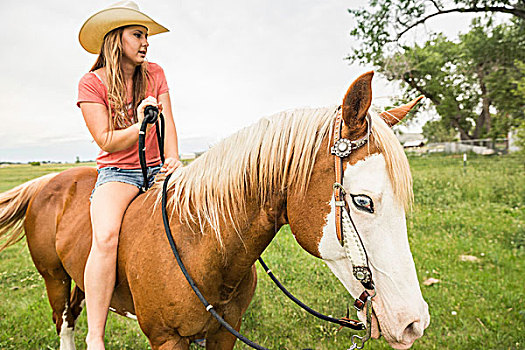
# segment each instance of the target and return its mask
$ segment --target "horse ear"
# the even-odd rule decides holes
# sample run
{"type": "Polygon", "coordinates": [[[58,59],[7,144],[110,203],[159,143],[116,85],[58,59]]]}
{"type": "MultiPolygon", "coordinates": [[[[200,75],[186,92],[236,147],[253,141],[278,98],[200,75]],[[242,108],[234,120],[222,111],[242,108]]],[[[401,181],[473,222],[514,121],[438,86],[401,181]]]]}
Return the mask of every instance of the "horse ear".
{"type": "Polygon", "coordinates": [[[365,119],[372,100],[372,92],[371,83],[374,72],[370,71],[358,77],[350,86],[343,100],[342,111],[342,115],[345,125],[349,128],[351,133],[359,133],[366,131],[366,123],[365,119]]]}
{"type": "Polygon", "coordinates": [[[424,96],[419,96],[408,103],[404,105],[396,107],[387,111],[381,113],[380,115],[383,119],[389,126],[393,126],[402,120],[408,113],[424,96]]]}

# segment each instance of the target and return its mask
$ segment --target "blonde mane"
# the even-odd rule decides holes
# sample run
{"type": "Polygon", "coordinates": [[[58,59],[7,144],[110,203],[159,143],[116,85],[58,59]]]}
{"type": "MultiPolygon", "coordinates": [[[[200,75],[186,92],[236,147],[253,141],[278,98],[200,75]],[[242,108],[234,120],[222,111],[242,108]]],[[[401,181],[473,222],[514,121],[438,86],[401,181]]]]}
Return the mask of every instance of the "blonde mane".
{"type": "Polygon", "coordinates": [[[393,188],[394,196],[399,204],[403,206],[406,210],[410,210],[413,202],[412,178],[409,165],[408,160],[402,146],[392,130],[379,115],[371,110],[372,122],[372,137],[373,141],[376,146],[384,156],[390,180],[393,188]]]}
{"type": "MultiPolygon", "coordinates": [[[[222,247],[222,242],[220,226],[221,221],[230,222],[236,231],[242,226],[246,201],[250,197],[258,198],[259,205],[265,203],[272,195],[282,193],[291,187],[299,193],[305,192],[309,182],[316,156],[325,137],[329,137],[338,107],[312,109],[298,109],[279,113],[262,119],[253,125],[245,128],[219,143],[189,165],[173,173],[168,186],[172,194],[168,202],[173,214],[178,213],[181,222],[198,224],[200,232],[204,232],[206,228],[211,228],[222,247]]],[[[377,114],[373,114],[372,138],[385,157],[396,197],[406,208],[412,197],[411,178],[407,160],[402,148],[390,129],[377,114]]]]}

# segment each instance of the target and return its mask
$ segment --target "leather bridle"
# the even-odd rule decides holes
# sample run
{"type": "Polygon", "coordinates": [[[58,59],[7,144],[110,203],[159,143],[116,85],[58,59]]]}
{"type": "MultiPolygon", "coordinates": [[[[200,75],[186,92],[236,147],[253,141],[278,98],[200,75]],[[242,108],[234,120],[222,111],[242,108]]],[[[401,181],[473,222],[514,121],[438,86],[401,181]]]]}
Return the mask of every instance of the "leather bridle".
{"type": "Polygon", "coordinates": [[[343,160],[347,157],[355,150],[365,145],[369,140],[371,132],[371,117],[367,113],[367,132],[365,136],[353,141],[342,137],[343,120],[342,115],[342,108],[339,106],[334,123],[333,132],[334,145],[331,148],[331,154],[334,155],[335,167],[335,181],[333,186],[335,210],[335,223],[337,239],[344,249],[346,257],[351,261],[353,276],[362,284],[365,289],[355,301],[353,306],[360,312],[366,305],[367,331],[367,335],[360,337],[356,335],[352,336],[352,345],[350,349],[361,349],[366,341],[370,338],[371,332],[371,319],[372,299],[376,294],[371,271],[369,267],[367,252],[350,214],[351,212],[346,197],[346,192],[343,185],[344,178],[343,167],[343,160]],[[367,290],[373,291],[372,296],[367,290]],[[359,339],[360,344],[355,340],[359,339]]]}
{"type": "Polygon", "coordinates": [[[369,130],[365,136],[355,141],[351,141],[341,137],[342,125],[343,125],[341,109],[339,109],[335,122],[334,129],[334,145],[331,149],[331,153],[335,156],[335,176],[336,180],[333,186],[334,191],[335,209],[335,224],[338,241],[345,250],[347,257],[352,261],[354,277],[361,282],[366,289],[374,289],[371,272],[368,265],[368,258],[364,246],[350,214],[350,209],[346,197],[346,192],[343,185],[344,178],[343,167],[343,159],[349,156],[353,150],[360,148],[368,142],[370,133],[371,123],[371,119],[369,115],[367,117],[369,130]]]}

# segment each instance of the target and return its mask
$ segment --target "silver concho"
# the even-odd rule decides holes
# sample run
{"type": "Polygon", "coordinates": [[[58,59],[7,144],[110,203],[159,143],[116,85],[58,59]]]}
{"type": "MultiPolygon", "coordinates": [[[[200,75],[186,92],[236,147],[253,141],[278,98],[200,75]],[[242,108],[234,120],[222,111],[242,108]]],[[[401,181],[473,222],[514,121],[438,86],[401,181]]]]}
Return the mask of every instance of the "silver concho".
{"type": "Polygon", "coordinates": [[[334,145],[331,149],[332,154],[342,158],[346,157],[350,155],[352,151],[352,142],[349,140],[344,138],[340,138],[342,139],[337,140],[334,145]]]}
{"type": "Polygon", "coordinates": [[[353,273],[356,278],[357,279],[362,282],[365,283],[367,283],[371,281],[371,276],[369,271],[367,267],[365,266],[353,266],[353,273]]]}
{"type": "Polygon", "coordinates": [[[366,136],[360,139],[353,141],[347,140],[349,139],[342,138],[336,141],[331,149],[331,154],[337,156],[341,158],[345,158],[351,154],[352,150],[356,149],[362,146],[367,143],[368,139],[368,134],[366,136]]]}

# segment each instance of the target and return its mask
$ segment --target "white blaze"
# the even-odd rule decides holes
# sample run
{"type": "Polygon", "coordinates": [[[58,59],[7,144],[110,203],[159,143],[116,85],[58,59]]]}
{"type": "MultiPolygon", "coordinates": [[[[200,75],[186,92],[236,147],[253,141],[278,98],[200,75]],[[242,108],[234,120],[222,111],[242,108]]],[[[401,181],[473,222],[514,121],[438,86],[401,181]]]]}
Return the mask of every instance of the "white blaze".
{"type": "MultiPolygon", "coordinates": [[[[380,154],[374,154],[352,165],[348,165],[344,175],[344,185],[351,216],[368,255],[369,263],[377,293],[374,299],[374,309],[378,317],[383,332],[389,342],[411,344],[414,340],[408,341],[405,328],[414,321],[413,333],[422,333],[429,321],[427,306],[422,297],[408,241],[405,214],[401,205],[395,200],[384,157],[380,154]],[[350,194],[356,195],[363,194],[373,199],[374,213],[360,210],[353,204],[350,194]]],[[[330,203],[331,211],[327,217],[319,247],[321,257],[355,299],[365,289],[352,275],[352,265],[338,241],[335,229],[335,207],[333,197],[330,203]]]]}

